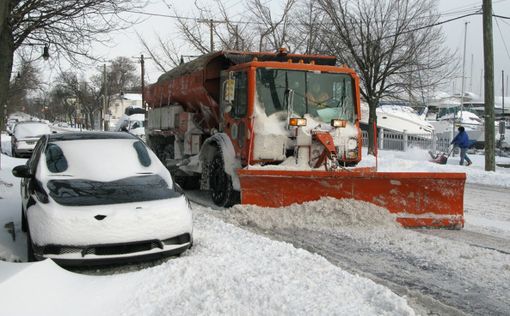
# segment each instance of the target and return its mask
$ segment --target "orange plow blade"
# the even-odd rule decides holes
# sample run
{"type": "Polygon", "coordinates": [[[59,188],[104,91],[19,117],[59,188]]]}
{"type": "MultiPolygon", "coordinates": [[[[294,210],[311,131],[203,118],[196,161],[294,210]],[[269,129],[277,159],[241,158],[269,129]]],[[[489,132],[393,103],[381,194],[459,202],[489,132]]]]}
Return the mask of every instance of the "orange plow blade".
{"type": "Polygon", "coordinates": [[[416,173],[345,171],[305,171],[242,169],[238,171],[241,187],[241,203],[269,207],[278,207],[320,199],[322,197],[349,198],[369,202],[387,209],[397,215],[397,221],[406,227],[429,227],[460,228],[464,226],[463,208],[464,186],[466,177],[465,173],[416,173]]]}

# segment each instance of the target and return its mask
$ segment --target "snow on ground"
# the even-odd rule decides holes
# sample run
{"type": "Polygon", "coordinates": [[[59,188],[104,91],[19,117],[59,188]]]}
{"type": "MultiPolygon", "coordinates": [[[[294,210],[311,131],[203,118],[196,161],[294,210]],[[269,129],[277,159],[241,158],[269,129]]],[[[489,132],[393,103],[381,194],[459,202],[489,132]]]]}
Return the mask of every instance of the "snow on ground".
{"type": "Polygon", "coordinates": [[[285,243],[270,240],[225,223],[207,214],[212,210],[197,208],[195,212],[194,248],[178,258],[171,259],[158,266],[136,272],[110,276],[87,276],[65,271],[49,260],[36,263],[0,263],[0,296],[2,300],[1,312],[7,315],[163,315],[244,314],[290,315],[301,314],[374,315],[414,315],[414,311],[408,306],[405,300],[384,287],[364,278],[350,274],[333,265],[323,258],[285,243]],[[20,304],[20,297],[31,304],[20,304]]]}
{"type": "MultiPolygon", "coordinates": [[[[209,214],[212,210],[199,207],[194,209],[194,247],[178,258],[172,258],[158,266],[134,272],[109,276],[89,276],[66,271],[49,260],[35,263],[0,262],[0,279],[1,315],[92,315],[231,314],[266,314],[270,315],[319,314],[358,315],[415,315],[404,298],[398,296],[388,289],[365,278],[351,274],[332,264],[322,257],[294,247],[286,243],[271,240],[226,223],[209,214]]],[[[0,259],[8,261],[26,260],[26,237],[20,230],[20,213],[19,180],[11,175],[12,167],[25,163],[26,159],[16,159],[1,154],[0,188],[0,224],[13,222],[15,226],[16,240],[4,229],[0,229],[0,259]]]]}
{"type": "MultiPolygon", "coordinates": [[[[441,165],[436,163],[430,162],[431,158],[426,150],[416,148],[412,148],[405,152],[399,151],[379,150],[378,165],[378,171],[389,172],[465,172],[467,177],[466,182],[472,184],[476,184],[510,188],[510,168],[496,167],[496,172],[489,172],[485,171],[485,156],[474,154],[468,154],[473,163],[471,166],[459,166],[460,159],[458,155],[450,156],[446,165],[441,165]]],[[[375,166],[375,160],[373,156],[366,156],[366,148],[364,148],[363,162],[359,166],[375,166]]],[[[510,163],[510,158],[506,157],[496,157],[496,163],[510,163]]]]}
{"type": "Polygon", "coordinates": [[[278,231],[293,230],[299,234],[299,230],[325,231],[334,236],[343,236],[364,244],[371,250],[397,254],[402,258],[410,258],[425,270],[434,269],[451,270],[452,278],[465,281],[466,287],[478,285],[493,289],[494,297],[507,297],[510,292],[510,256],[497,251],[473,246],[465,243],[422,234],[418,231],[409,230],[395,225],[389,214],[384,217],[384,209],[368,203],[352,200],[337,200],[329,198],[324,198],[319,201],[308,202],[301,205],[294,205],[278,208],[263,208],[250,205],[238,205],[227,210],[220,216],[237,224],[256,227],[265,231],[278,231]],[[325,217],[332,219],[330,223],[325,224],[325,217]],[[370,213],[375,215],[370,219],[370,213]]]}

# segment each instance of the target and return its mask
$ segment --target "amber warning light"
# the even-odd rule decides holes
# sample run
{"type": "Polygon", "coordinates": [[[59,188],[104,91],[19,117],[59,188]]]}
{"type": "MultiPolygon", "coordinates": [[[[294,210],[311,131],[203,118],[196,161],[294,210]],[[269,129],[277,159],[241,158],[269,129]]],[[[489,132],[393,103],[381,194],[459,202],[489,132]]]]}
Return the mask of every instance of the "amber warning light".
{"type": "Polygon", "coordinates": [[[290,126],[306,126],[307,122],[308,121],[304,118],[290,118],[289,123],[290,126]]]}

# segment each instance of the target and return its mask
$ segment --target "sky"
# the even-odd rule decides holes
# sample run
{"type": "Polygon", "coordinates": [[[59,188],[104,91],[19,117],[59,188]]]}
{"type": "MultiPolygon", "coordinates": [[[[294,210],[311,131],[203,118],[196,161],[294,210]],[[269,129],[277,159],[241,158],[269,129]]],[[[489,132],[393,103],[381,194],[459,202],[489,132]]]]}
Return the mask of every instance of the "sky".
{"type": "MultiPolygon", "coordinates": [[[[95,53],[102,56],[106,59],[113,59],[118,56],[124,56],[133,57],[141,54],[148,55],[138,38],[137,33],[146,39],[156,47],[156,34],[167,40],[172,41],[178,46],[182,45],[175,19],[167,17],[136,15],[144,21],[128,29],[113,34],[111,43],[108,47],[101,45],[94,45],[95,53]]],[[[483,66],[482,15],[475,15],[444,24],[442,28],[446,36],[445,44],[458,54],[461,66],[464,40],[465,22],[468,22],[466,49],[465,72],[465,89],[480,95],[483,66]]],[[[495,95],[501,95],[501,71],[505,70],[505,81],[510,72],[510,20],[500,19],[494,19],[493,28],[494,54],[495,95]]],[[[475,11],[481,7],[482,0],[439,0],[438,9],[441,16],[440,21],[454,18],[475,11]]],[[[214,0],[199,0],[193,1],[167,0],[182,16],[195,17],[194,3],[198,3],[202,7],[209,7],[215,12],[219,11],[214,0]]],[[[224,5],[231,13],[232,19],[241,18],[245,7],[245,1],[233,0],[223,0],[224,5]]],[[[165,14],[170,15],[175,14],[161,0],[150,0],[151,2],[143,11],[147,13],[165,14]]],[[[493,0],[493,10],[495,14],[510,16],[510,0],[493,0]]],[[[161,73],[149,58],[146,63],[146,82],[150,83],[156,81],[161,73]]],[[[449,93],[458,93],[461,89],[462,68],[460,66],[458,78],[452,82],[450,86],[442,88],[449,93]]],[[[53,69],[45,69],[50,83],[58,72],[53,69]]],[[[277,11],[282,1],[272,1],[271,2],[273,9],[277,11]]],[[[196,54],[196,52],[190,51],[183,54],[196,54]]],[[[204,25],[204,33],[208,26],[204,25]]]]}

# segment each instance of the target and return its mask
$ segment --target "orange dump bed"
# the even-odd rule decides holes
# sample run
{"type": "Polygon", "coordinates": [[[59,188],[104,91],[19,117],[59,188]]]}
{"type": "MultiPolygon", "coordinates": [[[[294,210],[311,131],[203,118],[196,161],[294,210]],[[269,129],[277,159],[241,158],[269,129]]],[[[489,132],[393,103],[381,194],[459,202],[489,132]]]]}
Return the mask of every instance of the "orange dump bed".
{"type": "Polygon", "coordinates": [[[350,198],[369,202],[387,209],[397,215],[397,221],[406,227],[429,227],[462,228],[464,223],[463,213],[463,204],[464,186],[466,177],[465,173],[425,173],[346,171],[303,171],[248,169],[242,169],[238,171],[240,179],[242,204],[252,204],[268,207],[278,207],[320,199],[321,197],[350,198]]]}

